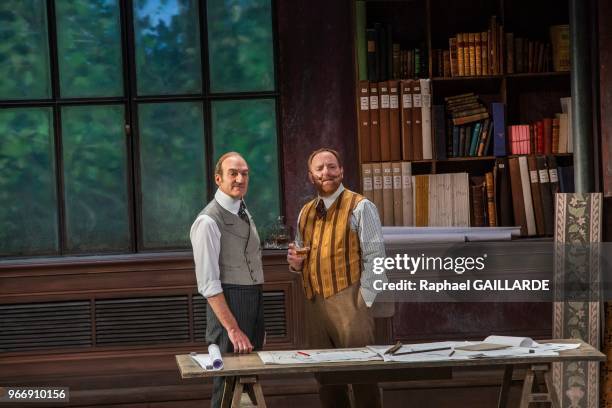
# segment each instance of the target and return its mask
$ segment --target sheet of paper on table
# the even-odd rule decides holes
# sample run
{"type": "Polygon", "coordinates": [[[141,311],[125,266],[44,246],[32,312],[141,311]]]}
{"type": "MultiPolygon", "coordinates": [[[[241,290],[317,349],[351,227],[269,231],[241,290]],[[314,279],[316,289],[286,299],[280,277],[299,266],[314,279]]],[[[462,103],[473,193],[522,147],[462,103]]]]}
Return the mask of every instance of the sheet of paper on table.
{"type": "Polygon", "coordinates": [[[384,353],[393,346],[388,345],[384,346],[368,346],[369,349],[379,354],[385,361],[406,362],[480,359],[485,358],[557,356],[560,351],[575,349],[579,347],[579,344],[550,343],[544,343],[540,344],[532,341],[526,341],[525,338],[514,338],[500,339],[499,337],[485,340],[505,343],[528,344],[532,347],[510,346],[502,349],[492,350],[462,350],[456,348],[473,345],[486,344],[486,342],[472,342],[468,341],[458,342],[435,342],[403,345],[394,355],[384,353]],[[444,350],[426,351],[431,349],[448,348],[444,350]],[[409,352],[411,354],[400,354],[409,352]]]}
{"type": "Polygon", "coordinates": [[[257,352],[260,358],[264,364],[302,364],[328,362],[366,361],[379,361],[383,359],[375,352],[366,348],[360,348],[358,349],[343,349],[321,350],[289,351],[267,351],[257,352]]]}

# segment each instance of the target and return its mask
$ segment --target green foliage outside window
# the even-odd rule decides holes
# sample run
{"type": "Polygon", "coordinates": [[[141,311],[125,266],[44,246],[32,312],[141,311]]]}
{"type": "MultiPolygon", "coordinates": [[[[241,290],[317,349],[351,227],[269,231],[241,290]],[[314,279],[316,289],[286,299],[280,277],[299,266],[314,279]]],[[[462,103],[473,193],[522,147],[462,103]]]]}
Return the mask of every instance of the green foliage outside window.
{"type": "Polygon", "coordinates": [[[46,108],[0,109],[0,256],[10,255],[54,253],[58,250],[56,185],[53,155],[54,148],[51,109],[46,108]]]}
{"type": "Polygon", "coordinates": [[[138,95],[164,95],[201,93],[201,75],[198,9],[196,0],[134,0],[134,27],[136,46],[136,59],[138,91],[138,95]]]}
{"type": "Polygon", "coordinates": [[[85,106],[69,106],[62,108],[63,161],[66,211],[67,248],[69,252],[112,252],[127,251],[130,245],[129,238],[126,141],[123,127],[124,119],[123,105],[87,105],[85,106]]]}
{"type": "Polygon", "coordinates": [[[118,0],[55,0],[56,7],[58,42],[58,55],[60,74],[60,92],[62,97],[123,96],[120,17],[118,0]]]}
{"type": "Polygon", "coordinates": [[[127,3],[119,0],[53,0],[56,19],[48,30],[46,0],[0,0],[0,102],[28,99],[34,101],[21,107],[0,106],[0,257],[86,253],[86,254],[163,249],[189,249],[189,227],[207,200],[207,185],[213,178],[205,169],[223,152],[234,149],[242,153],[250,164],[252,177],[247,202],[264,239],[266,227],[280,214],[280,184],[274,98],[249,97],[241,100],[213,100],[204,91],[202,72],[208,72],[212,94],[269,92],[275,90],[271,0],[133,0],[133,22],[122,28],[120,7],[127,3]],[[130,78],[122,52],[134,52],[136,93],[131,92],[133,84],[124,84],[124,78],[130,78]],[[202,67],[201,35],[207,37],[209,67],[202,67]],[[211,107],[212,134],[205,134],[204,112],[211,107]],[[134,49],[130,51],[124,31],[133,29],[134,49]],[[207,27],[200,27],[201,7],[206,7],[207,27]],[[124,101],[95,101],[95,98],[126,97],[124,101]],[[49,41],[57,43],[57,55],[51,57],[49,41]],[[176,96],[188,94],[197,99],[187,103],[176,96]],[[59,64],[52,80],[50,60],[59,64]],[[52,95],[52,83],[59,85],[59,95],[52,95]],[[204,149],[211,138],[214,152],[204,149]],[[68,101],[64,98],[89,98],[85,101],[68,101]],[[60,217],[59,197],[65,206],[60,217]],[[136,230],[140,245],[134,248],[136,230]],[[56,33],[56,38],[49,38],[49,30],[56,33]]]}
{"type": "Polygon", "coordinates": [[[1,0],[0,5],[0,99],[27,99],[50,98],[51,94],[46,12],[45,2],[40,0],[1,0]]]}
{"type": "Polygon", "coordinates": [[[157,248],[189,246],[189,227],[205,203],[206,189],[204,134],[202,105],[198,102],[184,102],[182,103],[139,104],[140,147],[140,165],[141,181],[143,244],[144,248],[157,248]]]}
{"type": "Polygon", "coordinates": [[[211,92],[239,92],[270,91],[274,90],[273,41],[271,2],[267,0],[255,0],[251,1],[235,0],[207,0],[207,9],[211,92]]]}

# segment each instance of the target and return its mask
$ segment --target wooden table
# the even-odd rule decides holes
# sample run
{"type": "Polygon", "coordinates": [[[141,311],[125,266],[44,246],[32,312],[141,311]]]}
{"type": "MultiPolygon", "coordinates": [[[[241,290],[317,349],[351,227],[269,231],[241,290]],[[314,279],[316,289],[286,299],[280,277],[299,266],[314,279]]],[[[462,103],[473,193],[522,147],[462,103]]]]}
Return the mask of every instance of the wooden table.
{"type": "Polygon", "coordinates": [[[225,384],[222,407],[239,407],[242,393],[247,384],[252,397],[259,407],[266,407],[258,375],[276,375],[300,373],[326,373],[326,384],[375,383],[390,381],[397,381],[452,378],[452,367],[504,366],[504,375],[499,394],[498,407],[505,408],[514,367],[522,367],[527,368],[522,392],[520,408],[527,408],[530,402],[550,402],[552,407],[561,408],[552,381],[551,364],[555,362],[586,361],[606,361],[606,356],[588,344],[578,340],[546,340],[555,343],[581,343],[578,349],[560,352],[560,356],[546,356],[491,358],[467,360],[447,360],[427,362],[388,362],[378,361],[358,362],[312,363],[289,365],[264,365],[256,353],[244,355],[224,355],[224,369],[217,371],[205,371],[188,355],[177,355],[176,358],[182,378],[192,378],[221,376],[225,377],[225,384]],[[547,390],[543,392],[533,392],[533,384],[538,375],[543,375],[547,390]]]}

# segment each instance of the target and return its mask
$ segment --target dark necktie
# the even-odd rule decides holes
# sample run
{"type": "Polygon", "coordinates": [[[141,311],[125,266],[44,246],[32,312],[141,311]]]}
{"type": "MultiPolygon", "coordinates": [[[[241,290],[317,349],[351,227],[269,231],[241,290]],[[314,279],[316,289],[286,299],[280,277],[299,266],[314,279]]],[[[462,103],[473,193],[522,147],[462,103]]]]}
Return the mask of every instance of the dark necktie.
{"type": "Polygon", "coordinates": [[[246,212],[246,206],[242,200],[238,212],[238,216],[244,221],[248,224],[250,225],[250,223],[248,215],[246,212]]]}
{"type": "Polygon", "coordinates": [[[327,210],[324,203],[322,199],[319,199],[319,201],[316,207],[316,213],[318,218],[323,218],[326,216],[327,210]]]}

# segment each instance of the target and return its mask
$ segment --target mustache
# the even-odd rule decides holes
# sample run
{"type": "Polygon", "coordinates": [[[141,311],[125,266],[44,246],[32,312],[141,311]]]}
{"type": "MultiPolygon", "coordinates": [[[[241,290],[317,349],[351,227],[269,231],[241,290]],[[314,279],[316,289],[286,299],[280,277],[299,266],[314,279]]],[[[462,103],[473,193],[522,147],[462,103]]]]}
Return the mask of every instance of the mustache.
{"type": "Polygon", "coordinates": [[[316,176],[317,180],[321,182],[328,181],[334,181],[338,179],[339,177],[339,176],[324,178],[322,177],[324,176],[316,176]]]}

